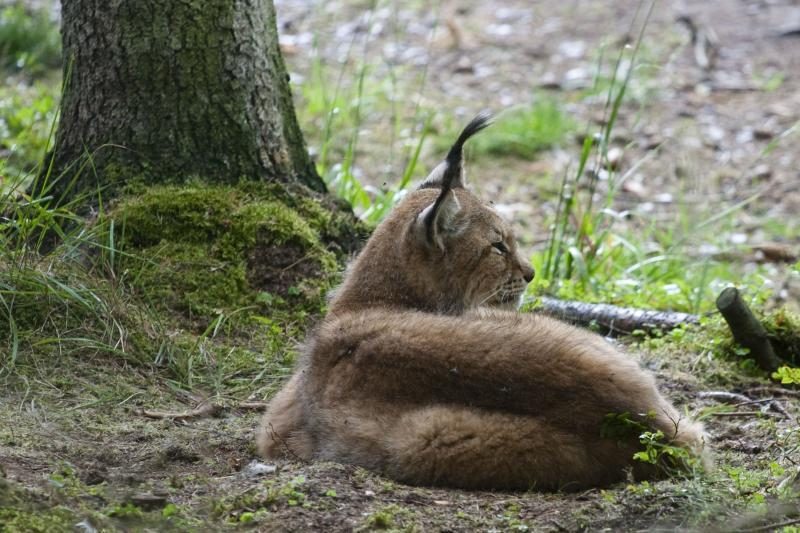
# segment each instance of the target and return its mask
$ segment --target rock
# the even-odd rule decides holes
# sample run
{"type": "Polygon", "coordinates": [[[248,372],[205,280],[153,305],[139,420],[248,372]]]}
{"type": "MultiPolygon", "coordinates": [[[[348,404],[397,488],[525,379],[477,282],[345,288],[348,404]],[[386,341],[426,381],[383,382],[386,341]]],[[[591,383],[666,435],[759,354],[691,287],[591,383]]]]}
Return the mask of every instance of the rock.
{"type": "Polygon", "coordinates": [[[464,74],[471,74],[475,72],[475,68],[472,62],[469,57],[465,56],[461,56],[458,60],[454,68],[454,72],[464,74]]]}
{"type": "Polygon", "coordinates": [[[757,140],[771,140],[775,136],[774,132],[767,128],[757,128],[752,131],[753,137],[757,140]]]}
{"type": "Polygon", "coordinates": [[[75,529],[84,533],[97,533],[97,530],[91,523],[88,519],[85,519],[79,522],[74,525],[75,529]]]}
{"type": "Polygon", "coordinates": [[[244,474],[250,477],[257,477],[269,474],[275,473],[277,469],[276,465],[266,464],[256,460],[254,460],[247,464],[243,470],[244,474]]]}
{"type": "Polygon", "coordinates": [[[606,158],[607,167],[613,170],[617,170],[619,167],[623,157],[623,150],[618,147],[612,147],[607,151],[606,158]]]}
{"type": "Polygon", "coordinates": [[[130,497],[129,502],[146,511],[160,509],[166,506],[167,502],[167,495],[148,493],[141,493],[130,497]]]}
{"type": "Polygon", "coordinates": [[[559,90],[562,88],[562,84],[552,72],[547,72],[542,76],[537,84],[539,88],[547,90],[559,90]]]}
{"type": "Polygon", "coordinates": [[[628,193],[640,198],[644,198],[647,194],[647,190],[641,182],[632,180],[626,180],[622,186],[622,190],[628,193]]]}
{"type": "Polygon", "coordinates": [[[585,43],[582,41],[565,41],[560,43],[558,49],[559,53],[563,56],[570,59],[579,59],[583,57],[585,53],[586,47],[585,43]]]}
{"type": "Polygon", "coordinates": [[[664,193],[656,194],[655,201],[662,204],[667,204],[672,203],[673,199],[673,198],[672,194],[668,193],[664,193]]]}
{"type": "Polygon", "coordinates": [[[750,175],[751,179],[758,180],[766,180],[772,177],[772,171],[770,167],[766,164],[759,164],[753,169],[750,175]]]}

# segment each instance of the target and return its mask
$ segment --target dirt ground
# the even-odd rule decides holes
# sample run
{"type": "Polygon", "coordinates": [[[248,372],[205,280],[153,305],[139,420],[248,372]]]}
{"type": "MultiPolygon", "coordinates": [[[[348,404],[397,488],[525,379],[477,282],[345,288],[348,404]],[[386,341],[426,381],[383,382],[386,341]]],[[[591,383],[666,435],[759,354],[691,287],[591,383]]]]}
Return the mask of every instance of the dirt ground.
{"type": "MultiPolygon", "coordinates": [[[[798,472],[800,398],[761,379],[738,373],[734,363],[715,361],[702,343],[674,347],[645,343],[635,349],[677,405],[708,414],[706,422],[719,469],[702,477],[633,484],[575,494],[469,492],[404,486],[358,468],[338,464],[256,463],[253,437],[259,412],[241,406],[241,398],[221,398],[217,415],[183,420],[148,418],[145,409],[182,412],[196,408],[202,389],[189,396],[157,373],[104,360],[85,360],[77,371],[61,372],[53,361],[35,361],[29,377],[0,381],[7,388],[0,396],[0,505],[16,497],[3,489],[7,480],[29,491],[25,504],[42,522],[0,517],[0,531],[137,531],[255,529],[266,531],[349,531],[379,529],[418,531],[640,531],[688,529],[768,531],[771,524],[798,524],[798,501],[783,498],[798,472]],[[761,403],[739,409],[739,414],[719,415],[718,402],[698,393],[711,390],[741,393],[761,403]],[[97,375],[109,375],[108,383],[98,383],[97,375]]],[[[795,0],[722,0],[713,2],[658,2],[644,37],[642,75],[632,83],[633,99],[624,106],[613,139],[624,150],[623,169],[635,168],[614,207],[669,224],[683,208],[699,221],[746,200],[724,238],[731,244],[771,242],[800,246],[800,153],[794,128],[800,120],[800,4],[795,0]],[[688,31],[675,20],[682,14],[717,34],[718,58],[708,73],[697,64],[688,31]]],[[[365,20],[366,2],[310,2],[281,0],[276,2],[286,61],[295,80],[310,76],[312,42],[316,37],[323,62],[336,66],[355,37],[369,31],[370,77],[383,80],[391,71],[412,88],[424,71],[423,89],[403,96],[440,110],[435,125],[460,124],[484,107],[498,110],[530,101],[533,94],[577,92],[591,84],[599,48],[628,41],[635,2],[565,1],[450,2],[433,9],[418,4],[380,6],[365,20]]],[[[522,242],[531,251],[541,244],[547,216],[553,215],[556,184],[527,179],[533,174],[559,174],[576,159],[580,146],[573,138],[534,161],[480,159],[470,172],[476,188],[515,219],[522,242]]],[[[393,181],[402,167],[400,159],[385,157],[386,137],[379,135],[388,114],[366,116],[356,161],[362,178],[376,186],[393,181]]],[[[596,125],[602,118],[602,104],[573,98],[567,107],[578,123],[596,125]]],[[[778,300],[797,301],[799,292],[784,272],[775,267],[778,300]]],[[[432,165],[440,155],[428,149],[424,164],[432,165]]],[[[312,150],[317,133],[308,131],[312,150]]]]}

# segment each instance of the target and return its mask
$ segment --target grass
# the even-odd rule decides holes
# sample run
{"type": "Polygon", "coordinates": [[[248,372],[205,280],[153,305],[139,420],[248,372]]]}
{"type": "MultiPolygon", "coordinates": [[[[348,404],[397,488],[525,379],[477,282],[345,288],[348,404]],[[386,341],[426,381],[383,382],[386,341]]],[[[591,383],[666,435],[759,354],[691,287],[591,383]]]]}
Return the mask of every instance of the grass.
{"type": "Polygon", "coordinates": [[[618,195],[625,183],[654,152],[633,163],[629,169],[620,174],[609,158],[617,119],[623,108],[637,67],[637,57],[650,13],[637,13],[629,32],[639,37],[633,45],[620,48],[616,59],[609,65],[604,64],[604,55],[600,54],[593,89],[588,92],[594,102],[603,92],[601,127],[595,132],[587,125],[579,160],[563,176],[558,194],[558,202],[545,248],[532,257],[538,276],[530,288],[531,293],[546,293],[569,299],[614,303],[636,307],[706,313],[714,310],[714,302],[721,289],[730,284],[741,284],[750,288],[755,301],[762,303],[770,291],[769,282],[762,269],[746,273],[738,266],[711,256],[699,257],[692,252],[705,244],[722,244],[718,236],[730,234],[735,227],[735,215],[759,195],[714,213],[708,205],[702,210],[691,211],[680,202],[674,222],[666,222],[655,217],[615,209],[618,195]]]}
{"type": "MultiPolygon", "coordinates": [[[[420,103],[427,79],[425,69],[419,74],[415,85],[399,85],[400,68],[380,61],[371,49],[372,33],[356,31],[346,46],[345,56],[339,66],[331,66],[321,60],[322,50],[326,44],[319,35],[314,38],[309,75],[295,87],[299,95],[298,110],[301,123],[314,126],[306,129],[306,136],[316,156],[317,169],[331,191],[348,202],[363,221],[372,226],[377,225],[404,193],[414,180],[422,178],[426,169],[419,164],[426,144],[431,134],[435,113],[433,109],[420,103]],[[384,165],[369,168],[359,165],[363,142],[376,134],[380,140],[389,140],[379,148],[388,154],[384,165]],[[372,177],[371,182],[382,181],[381,187],[364,185],[366,173],[372,177]],[[418,95],[415,99],[403,98],[409,94],[418,95]]],[[[361,16],[361,23],[368,28],[372,27],[374,10],[386,3],[372,0],[361,16]]],[[[369,150],[376,149],[375,144],[369,144],[369,150]]]]}

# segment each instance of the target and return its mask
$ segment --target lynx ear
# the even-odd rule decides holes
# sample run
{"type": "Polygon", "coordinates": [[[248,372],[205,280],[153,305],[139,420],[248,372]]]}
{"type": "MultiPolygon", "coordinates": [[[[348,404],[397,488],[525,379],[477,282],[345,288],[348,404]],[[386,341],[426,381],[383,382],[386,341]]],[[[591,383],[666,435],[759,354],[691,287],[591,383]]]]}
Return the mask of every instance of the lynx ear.
{"type": "MultiPolygon", "coordinates": [[[[449,162],[446,160],[438,164],[418,187],[418,189],[433,188],[442,188],[444,177],[448,170],[449,166],[449,162]]],[[[459,167],[452,177],[451,188],[466,188],[466,177],[463,165],[459,164],[459,167]]]]}
{"type": "Polygon", "coordinates": [[[462,210],[455,193],[451,190],[443,191],[435,201],[418,214],[415,221],[415,231],[418,241],[426,246],[437,246],[442,252],[445,248],[445,236],[458,233],[459,228],[456,222],[457,214],[462,210]]]}
{"type": "Polygon", "coordinates": [[[463,169],[463,145],[470,137],[490,124],[491,115],[485,112],[476,116],[463,130],[449,151],[444,162],[437,166],[419,188],[441,188],[441,192],[434,203],[424,209],[417,217],[415,224],[415,230],[419,240],[430,246],[437,246],[444,251],[444,236],[459,231],[455,221],[457,215],[461,208],[453,189],[464,188],[465,183],[463,169]]]}

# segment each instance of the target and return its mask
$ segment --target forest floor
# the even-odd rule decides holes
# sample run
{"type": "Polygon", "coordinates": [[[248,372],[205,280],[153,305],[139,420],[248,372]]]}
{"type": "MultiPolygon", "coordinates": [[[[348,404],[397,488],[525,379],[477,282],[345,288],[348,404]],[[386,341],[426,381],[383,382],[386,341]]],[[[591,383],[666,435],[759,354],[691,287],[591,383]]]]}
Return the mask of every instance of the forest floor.
{"type": "MultiPolygon", "coordinates": [[[[99,350],[66,350],[44,341],[23,346],[13,368],[0,373],[0,531],[136,531],[254,529],[269,531],[636,531],[641,530],[800,531],[800,394],[722,353],[729,339],[715,315],[701,326],[654,338],[638,336],[621,340],[655,376],[673,402],[706,423],[716,469],[656,482],[630,483],[573,494],[474,492],[405,486],[357,467],[330,463],[262,462],[254,453],[254,431],[259,421],[259,402],[267,401],[290,369],[304,327],[278,328],[275,342],[264,348],[256,335],[245,343],[254,355],[232,360],[237,339],[212,339],[198,331],[196,380],[144,364],[99,350]],[[706,392],[745,394],[726,406],[706,392]],[[199,409],[200,417],[173,416],[199,409]]],[[[550,121],[565,123],[536,154],[510,155],[489,147],[471,152],[468,172],[474,188],[513,221],[526,252],[541,253],[556,212],[562,176],[576,167],[584,137],[602,128],[609,73],[622,44],[636,41],[635,3],[587,1],[516,1],[442,3],[436,10],[420,3],[359,2],[276,0],[281,43],[294,84],[299,117],[322,170],[341,171],[333,162],[350,161],[346,171],[370,191],[391,188],[406,169],[425,117],[431,114],[429,137],[412,177],[419,178],[439,160],[454,132],[478,111],[507,109],[495,126],[510,137],[526,134],[508,126],[509,119],[543,101],[558,102],[550,121]],[[595,76],[602,50],[606,50],[600,76],[595,76]]],[[[720,279],[705,277],[689,287],[653,281],[653,291],[582,293],[567,283],[560,295],[639,305],[707,313],[719,288],[737,277],[764,308],[800,311],[800,156],[797,127],[800,116],[800,8],[793,0],[739,0],[724,2],[658,2],[649,22],[611,140],[619,182],[604,174],[596,183],[616,233],[644,250],[679,242],[672,253],[688,255],[685,277],[719,267],[720,279]],[[697,62],[688,31],[675,18],[684,14],[718,36],[718,57],[707,73],[697,62]],[[675,290],[689,303],[670,306],[675,290]]]]}

